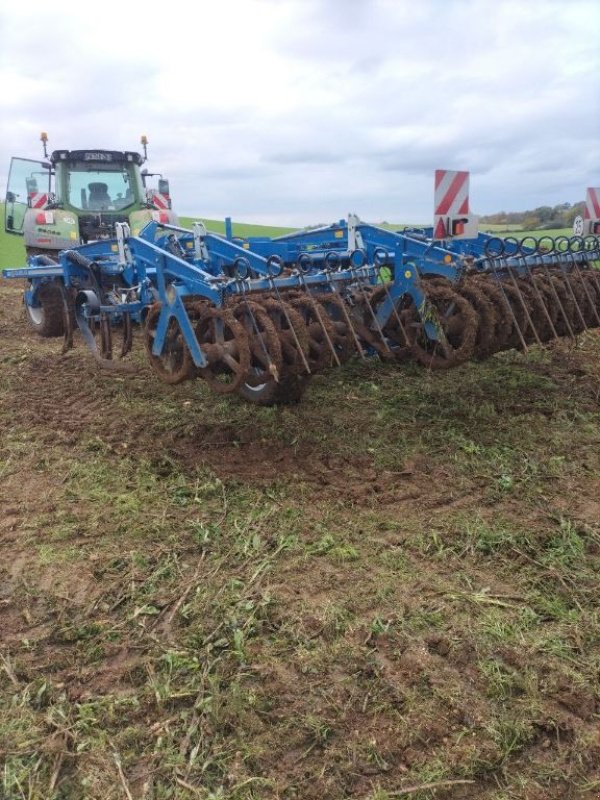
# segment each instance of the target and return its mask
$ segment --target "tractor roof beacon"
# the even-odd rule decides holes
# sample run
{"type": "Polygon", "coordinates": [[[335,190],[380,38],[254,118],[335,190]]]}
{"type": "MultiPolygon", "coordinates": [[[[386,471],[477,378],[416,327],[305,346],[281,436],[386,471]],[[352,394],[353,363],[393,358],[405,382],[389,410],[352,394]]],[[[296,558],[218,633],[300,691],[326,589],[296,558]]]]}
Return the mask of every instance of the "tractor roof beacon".
{"type": "Polygon", "coordinates": [[[45,254],[54,257],[61,250],[115,236],[115,223],[128,223],[134,236],[150,221],[178,224],[177,215],[172,211],[168,180],[158,173],[151,173],[141,167],[147,159],[147,136],[141,136],[144,153],[98,149],[82,150],[55,150],[48,157],[46,132],[40,137],[43,144],[45,161],[13,157],[11,161],[5,208],[5,231],[23,236],[27,255],[45,254]]]}

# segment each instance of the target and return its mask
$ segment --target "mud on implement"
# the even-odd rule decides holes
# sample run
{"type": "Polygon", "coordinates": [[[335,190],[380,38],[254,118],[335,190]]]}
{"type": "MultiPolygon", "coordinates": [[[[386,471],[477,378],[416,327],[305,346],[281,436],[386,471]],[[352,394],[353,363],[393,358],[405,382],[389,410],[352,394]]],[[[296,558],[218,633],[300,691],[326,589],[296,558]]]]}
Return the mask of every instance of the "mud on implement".
{"type": "Polygon", "coordinates": [[[172,385],[202,377],[218,394],[238,393],[251,403],[270,404],[298,401],[312,375],[356,357],[405,362],[413,359],[430,369],[445,369],[507,349],[524,349],[600,326],[599,220],[588,220],[584,236],[501,239],[477,232],[476,220],[468,211],[468,173],[447,173],[451,176],[467,176],[467,194],[456,208],[437,204],[434,228],[393,232],[361,222],[354,216],[331,226],[275,238],[236,239],[211,233],[199,222],[189,229],[153,220],[135,237],[125,222],[116,224],[116,238],[61,251],[56,259],[33,255],[25,268],[4,270],[4,277],[29,280],[24,300],[45,335],[64,335],[64,350],[73,347],[75,327],[101,367],[118,371],[134,371],[137,363],[130,353],[142,339],[149,364],[161,380],[172,385]]]}

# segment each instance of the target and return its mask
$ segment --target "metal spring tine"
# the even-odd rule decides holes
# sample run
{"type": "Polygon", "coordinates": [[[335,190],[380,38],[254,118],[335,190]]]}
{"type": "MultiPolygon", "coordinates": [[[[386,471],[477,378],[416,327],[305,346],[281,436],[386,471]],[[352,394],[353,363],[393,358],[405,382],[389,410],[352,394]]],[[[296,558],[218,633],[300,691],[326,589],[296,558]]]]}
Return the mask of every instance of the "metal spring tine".
{"type": "Polygon", "coordinates": [[[514,276],[512,269],[507,264],[507,270],[513,285],[518,294],[519,299],[523,308],[528,324],[530,325],[537,343],[541,346],[542,342],[531,317],[527,303],[526,303],[521,290],[514,276]]]}
{"type": "Polygon", "coordinates": [[[563,272],[565,278],[564,282],[567,286],[584,329],[585,331],[589,330],[587,325],[584,317],[571,284],[569,273],[563,272]]]}
{"type": "Polygon", "coordinates": [[[123,358],[132,350],[133,333],[131,319],[131,315],[128,313],[123,314],[123,333],[120,357],[123,358]]]}
{"type": "Polygon", "coordinates": [[[101,353],[106,360],[112,360],[113,354],[112,330],[108,314],[102,313],[100,319],[100,327],[102,342],[106,345],[106,349],[105,353],[101,353]]]}
{"type": "Polygon", "coordinates": [[[351,316],[348,311],[346,305],[340,292],[334,281],[330,283],[331,290],[339,297],[342,310],[347,324],[351,332],[361,359],[366,359],[366,355],[360,341],[352,322],[351,316]]]}
{"type": "MultiPolygon", "coordinates": [[[[358,281],[359,289],[362,295],[366,305],[377,328],[380,337],[385,347],[390,354],[393,355],[392,351],[385,338],[383,332],[383,330],[370,303],[360,279],[358,281]]],[[[350,271],[354,278],[356,276],[354,270],[350,266],[350,271]]]]}
{"type": "Polygon", "coordinates": [[[409,348],[410,344],[406,331],[406,330],[398,312],[396,305],[391,295],[387,286],[386,282],[381,279],[381,266],[374,265],[376,270],[382,286],[388,298],[392,305],[393,311],[396,318],[405,341],[405,345],[409,348]]]}
{"type": "MultiPolygon", "coordinates": [[[[592,260],[597,260],[592,258],[589,251],[583,249],[582,254],[584,256],[585,262],[589,270],[589,272],[592,276],[598,291],[598,295],[600,298],[600,277],[597,269],[593,265],[592,260]]],[[[593,308],[596,308],[595,304],[593,308]]]]}
{"type": "MultiPolygon", "coordinates": [[[[559,338],[558,334],[554,325],[551,315],[548,310],[545,300],[535,280],[535,276],[530,267],[528,259],[528,255],[522,252],[522,247],[526,239],[523,239],[520,243],[519,248],[521,251],[521,257],[523,265],[527,273],[537,298],[543,310],[555,340],[559,338]]],[[[531,255],[535,256],[535,252],[531,255]]]]}
{"type": "Polygon", "coordinates": [[[495,278],[503,296],[505,302],[512,316],[514,324],[516,330],[524,351],[526,354],[529,350],[520,327],[514,311],[507,296],[501,280],[498,275],[496,267],[493,260],[490,258],[489,262],[495,278]]]}
{"type": "Polygon", "coordinates": [[[330,349],[336,362],[337,366],[341,367],[341,363],[334,346],[323,322],[321,315],[321,309],[319,309],[318,304],[310,291],[302,273],[302,269],[298,269],[298,275],[299,279],[306,292],[312,304],[330,349]]]}
{"type": "Polygon", "coordinates": [[[575,335],[571,326],[568,314],[567,314],[560,298],[557,292],[550,272],[542,254],[538,254],[538,258],[548,280],[548,283],[553,294],[555,300],[563,318],[571,338],[575,338],[575,335]]]}
{"type": "Polygon", "coordinates": [[[307,359],[301,346],[296,332],[289,316],[285,305],[285,301],[282,300],[281,295],[272,275],[269,275],[268,279],[271,286],[275,293],[280,304],[290,330],[291,330],[298,352],[299,352],[305,368],[308,374],[311,374],[311,370],[307,359]]]}
{"type": "Polygon", "coordinates": [[[600,317],[595,303],[594,303],[580,269],[576,257],[580,251],[575,251],[577,252],[570,251],[569,255],[572,260],[572,266],[573,270],[578,276],[588,301],[592,309],[597,322],[600,326],[600,317]]]}
{"type": "MultiPolygon", "coordinates": [[[[582,324],[584,330],[588,331],[588,328],[580,306],[571,284],[569,273],[562,270],[565,279],[564,283],[566,284],[582,324]]],[[[567,257],[567,263],[569,260],[570,253],[568,249],[560,251],[555,248],[554,252],[560,257],[561,253],[567,257]]],[[[569,244],[567,239],[567,245],[569,244]]]]}
{"type": "Polygon", "coordinates": [[[62,352],[64,354],[69,350],[73,348],[73,333],[74,333],[72,316],[66,291],[62,291],[64,334],[62,352]]]}
{"type": "Polygon", "coordinates": [[[243,280],[239,279],[238,284],[247,312],[250,316],[251,322],[254,332],[260,343],[269,365],[269,372],[273,375],[275,382],[279,382],[277,372],[274,368],[273,362],[267,349],[265,343],[257,325],[255,316],[248,301],[246,287],[243,280]]]}
{"type": "Polygon", "coordinates": [[[356,271],[350,266],[348,269],[353,277],[357,282],[358,287],[363,299],[364,303],[367,307],[378,330],[381,339],[385,347],[391,355],[393,355],[392,351],[386,341],[381,327],[377,318],[372,309],[368,298],[360,280],[356,275],[356,271]]]}
{"type": "Polygon", "coordinates": [[[524,266],[530,279],[531,284],[548,322],[554,338],[558,340],[559,336],[556,330],[551,316],[549,312],[544,298],[535,280],[535,276],[532,271],[525,255],[522,256],[524,266]]]}

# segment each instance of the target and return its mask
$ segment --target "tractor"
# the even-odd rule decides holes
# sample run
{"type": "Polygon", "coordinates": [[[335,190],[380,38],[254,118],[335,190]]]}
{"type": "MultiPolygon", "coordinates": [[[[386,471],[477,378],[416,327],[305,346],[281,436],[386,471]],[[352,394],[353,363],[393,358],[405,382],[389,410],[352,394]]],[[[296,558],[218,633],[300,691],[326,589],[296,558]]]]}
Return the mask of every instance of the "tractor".
{"type": "MultiPolygon", "coordinates": [[[[127,223],[135,236],[150,221],[173,224],[179,223],[176,214],[172,211],[168,180],[158,173],[151,173],[141,167],[147,159],[147,136],[141,136],[144,156],[137,152],[96,149],[82,150],[54,150],[48,158],[46,133],[42,132],[40,139],[43,144],[45,162],[13,157],[11,161],[5,207],[5,230],[9,233],[23,236],[27,257],[43,255],[51,262],[58,262],[58,255],[61,250],[115,237],[115,223],[127,223]],[[157,178],[156,186],[150,186],[151,178],[157,178]]],[[[62,301],[57,287],[49,283],[25,304],[29,323],[42,336],[63,335],[62,301]]]]}

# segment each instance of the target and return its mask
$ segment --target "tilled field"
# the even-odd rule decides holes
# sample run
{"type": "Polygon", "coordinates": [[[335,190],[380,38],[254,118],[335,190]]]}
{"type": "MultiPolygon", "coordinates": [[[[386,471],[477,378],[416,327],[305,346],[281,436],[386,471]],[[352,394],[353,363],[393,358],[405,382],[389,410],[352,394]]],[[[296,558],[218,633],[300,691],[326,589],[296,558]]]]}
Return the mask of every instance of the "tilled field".
{"type": "Polygon", "coordinates": [[[215,395],[199,381],[173,388],[160,383],[150,371],[119,377],[100,372],[81,346],[62,356],[59,340],[39,340],[26,329],[17,286],[0,282],[0,798],[41,800],[202,798],[314,800],[412,798],[526,800],[599,797],[600,790],[600,499],[600,340],[595,333],[522,356],[514,350],[440,374],[413,365],[351,364],[315,377],[298,407],[260,408],[215,395]]]}

